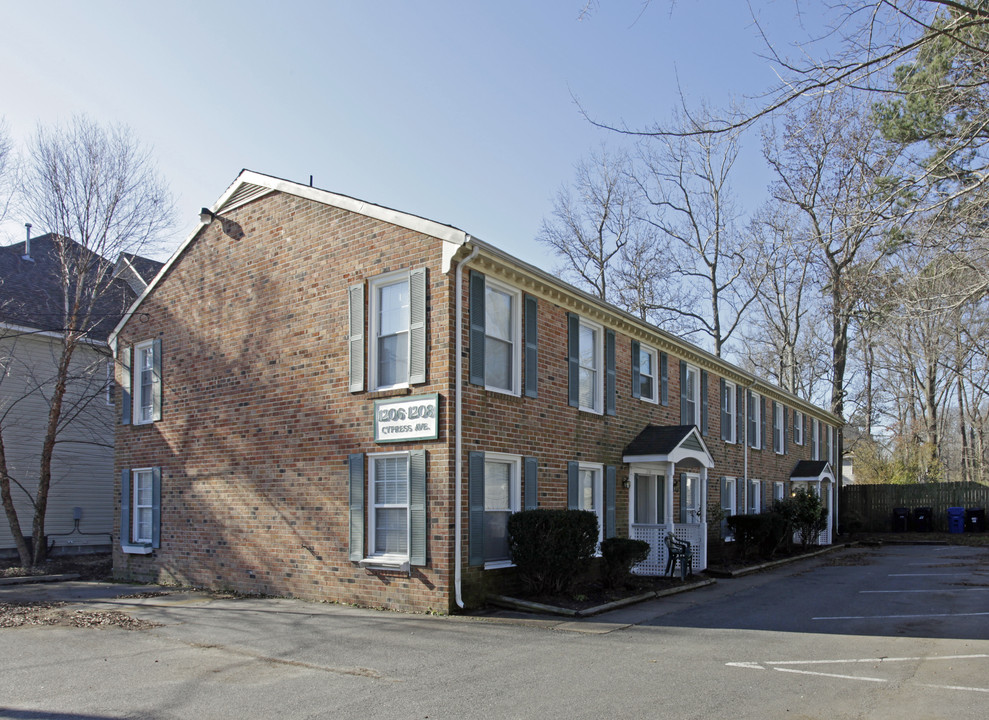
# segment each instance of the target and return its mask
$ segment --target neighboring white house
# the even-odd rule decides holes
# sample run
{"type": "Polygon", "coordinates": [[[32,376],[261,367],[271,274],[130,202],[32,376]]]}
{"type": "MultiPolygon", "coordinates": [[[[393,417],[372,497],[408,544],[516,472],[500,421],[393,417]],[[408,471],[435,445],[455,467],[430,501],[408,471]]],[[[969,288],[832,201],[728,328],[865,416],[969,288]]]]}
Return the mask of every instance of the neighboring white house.
{"type": "MultiPolygon", "coordinates": [[[[162,264],[136,256],[121,256],[113,267],[116,278],[100,303],[90,334],[74,355],[62,416],[63,420],[55,448],[45,530],[54,553],[103,551],[110,549],[113,523],[113,462],[114,456],[113,369],[105,338],[125,310],[162,264]]],[[[32,500],[37,487],[42,442],[48,419],[49,403],[61,341],[63,295],[52,236],[46,235],[0,249],[0,427],[13,499],[23,535],[31,536],[33,515],[32,500]]],[[[16,547],[6,515],[0,508],[0,556],[16,556],[16,547]]]]}

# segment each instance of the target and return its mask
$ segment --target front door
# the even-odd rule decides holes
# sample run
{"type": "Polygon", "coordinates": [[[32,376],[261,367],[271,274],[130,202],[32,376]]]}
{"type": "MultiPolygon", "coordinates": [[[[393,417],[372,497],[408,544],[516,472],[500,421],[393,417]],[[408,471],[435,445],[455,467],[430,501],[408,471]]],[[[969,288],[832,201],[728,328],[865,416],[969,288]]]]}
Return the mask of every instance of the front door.
{"type": "Polygon", "coordinates": [[[688,473],[684,475],[684,486],[681,499],[682,507],[682,517],[681,521],[688,524],[697,524],[701,522],[701,494],[700,477],[698,474],[688,473]]]}

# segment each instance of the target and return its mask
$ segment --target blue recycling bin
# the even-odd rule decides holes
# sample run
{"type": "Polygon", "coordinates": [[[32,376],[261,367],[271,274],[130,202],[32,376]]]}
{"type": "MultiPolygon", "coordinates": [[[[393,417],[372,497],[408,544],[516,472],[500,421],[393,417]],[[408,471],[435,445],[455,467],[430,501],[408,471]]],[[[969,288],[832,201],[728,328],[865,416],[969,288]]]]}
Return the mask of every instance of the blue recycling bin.
{"type": "Polygon", "coordinates": [[[949,533],[963,533],[965,529],[965,508],[959,507],[949,507],[947,511],[948,515],[948,525],[949,533]]]}

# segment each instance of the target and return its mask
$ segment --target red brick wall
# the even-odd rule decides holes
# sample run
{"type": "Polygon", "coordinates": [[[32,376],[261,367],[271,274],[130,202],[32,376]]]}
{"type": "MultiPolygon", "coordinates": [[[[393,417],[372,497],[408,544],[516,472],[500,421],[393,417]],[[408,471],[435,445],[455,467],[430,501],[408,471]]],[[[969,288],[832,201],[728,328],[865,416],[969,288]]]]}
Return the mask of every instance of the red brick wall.
{"type": "Polygon", "coordinates": [[[163,343],[163,420],[146,426],[120,426],[117,433],[116,468],[162,467],[161,547],[148,557],[114,552],[118,576],[417,611],[449,609],[452,557],[452,458],[448,445],[452,418],[450,281],[441,271],[441,242],[398,227],[285,194],[273,194],[230,212],[202,232],[120,335],[121,346],[160,336],[163,343]],[[425,448],[427,452],[427,565],[407,574],[364,570],[349,560],[348,454],[425,448]],[[350,394],[347,375],[348,286],[385,272],[427,266],[428,383],[399,391],[350,394]],[[425,444],[373,444],[373,410],[375,398],[439,393],[440,439],[425,444]]]}

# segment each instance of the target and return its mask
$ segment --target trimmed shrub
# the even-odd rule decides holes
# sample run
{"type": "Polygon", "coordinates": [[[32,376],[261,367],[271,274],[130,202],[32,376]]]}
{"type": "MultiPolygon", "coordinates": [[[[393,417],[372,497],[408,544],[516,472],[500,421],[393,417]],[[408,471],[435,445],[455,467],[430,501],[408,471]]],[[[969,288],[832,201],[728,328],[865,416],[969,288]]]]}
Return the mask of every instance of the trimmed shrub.
{"type": "Polygon", "coordinates": [[[631,568],[647,558],[650,550],[650,544],[644,541],[626,538],[613,537],[604,540],[601,544],[601,551],[604,562],[602,573],[605,587],[614,588],[627,584],[631,576],[631,568]]]}
{"type": "Polygon", "coordinates": [[[744,558],[749,552],[757,552],[760,557],[771,558],[786,541],[788,536],[791,532],[786,518],[775,510],[771,512],[756,514],[736,515],[726,518],[726,522],[733,531],[740,558],[744,558]]]}
{"type": "Polygon", "coordinates": [[[526,589],[535,594],[562,594],[569,591],[576,577],[585,571],[594,553],[598,538],[598,522],[594,512],[579,510],[535,509],[514,513],[508,520],[509,544],[512,560],[526,589]]]}

